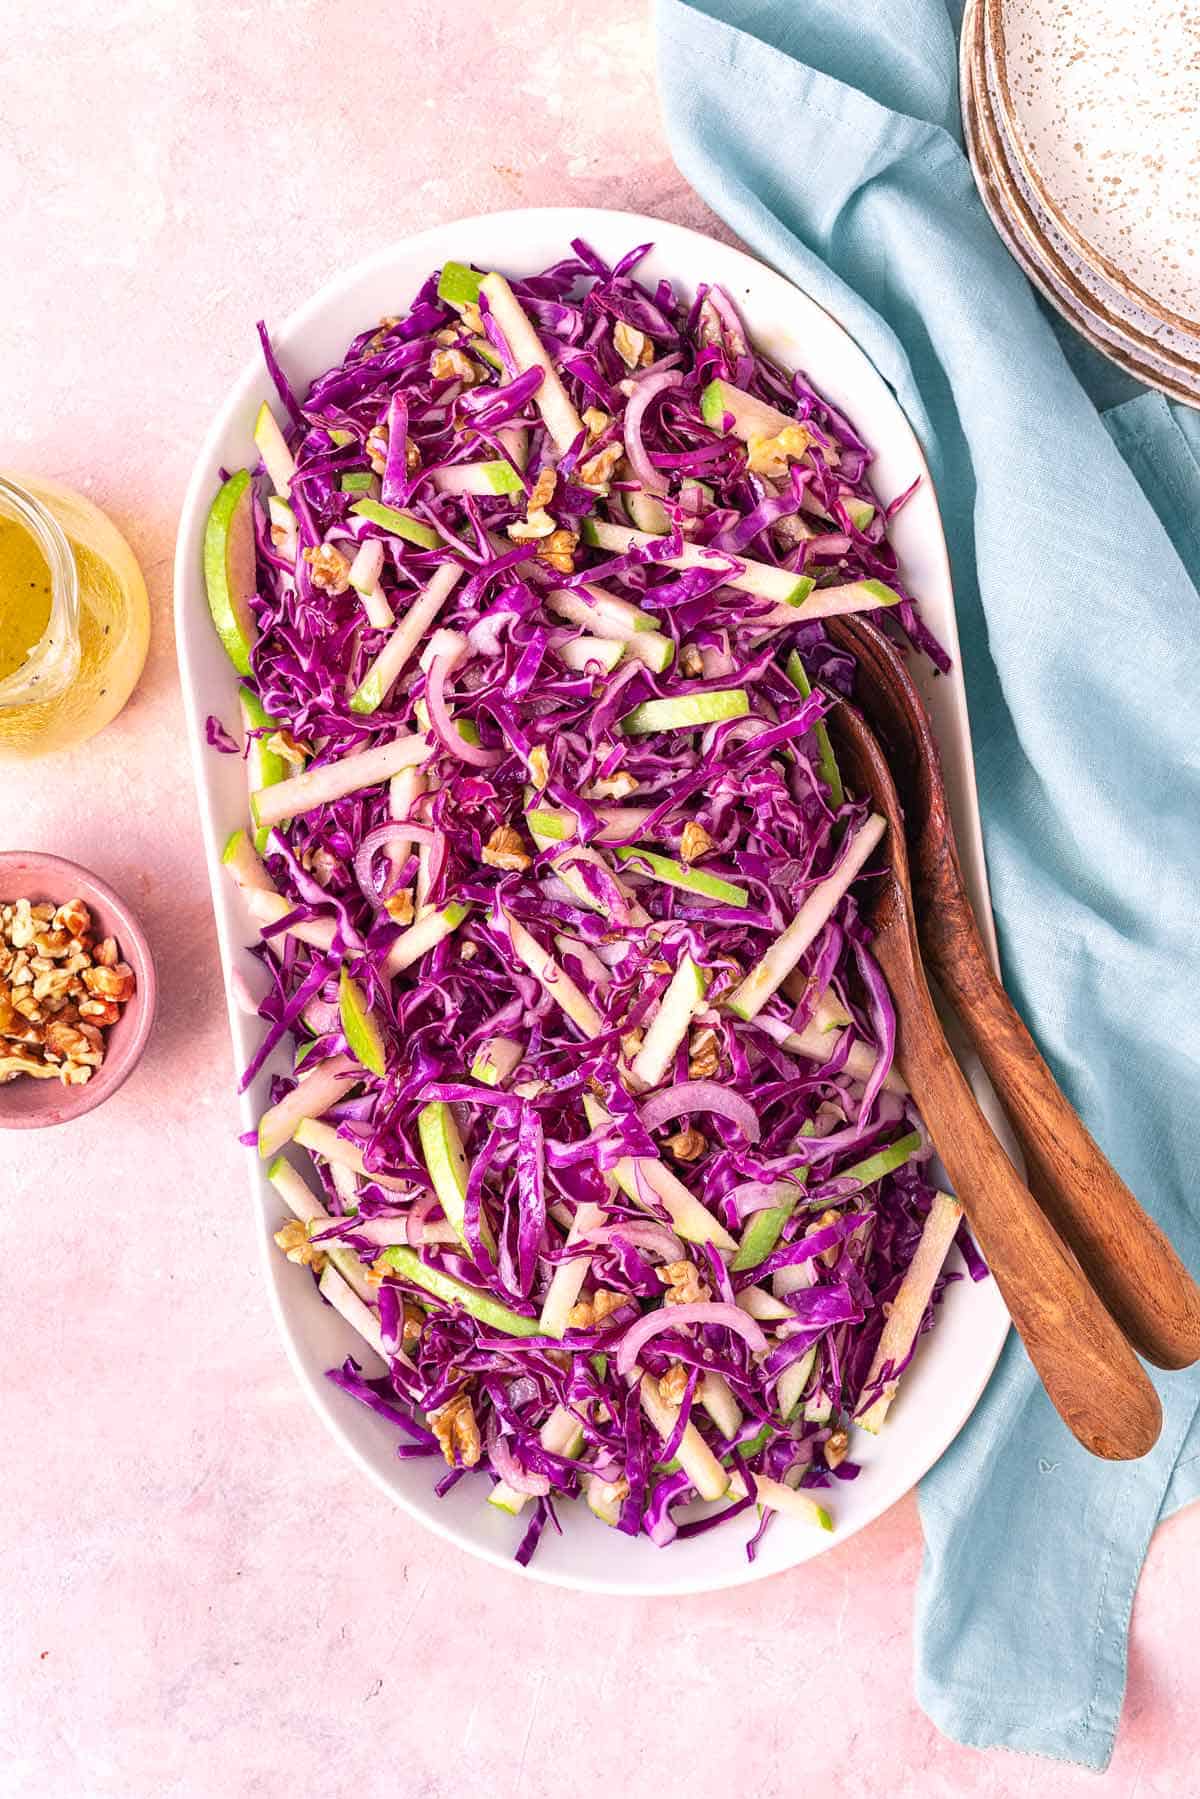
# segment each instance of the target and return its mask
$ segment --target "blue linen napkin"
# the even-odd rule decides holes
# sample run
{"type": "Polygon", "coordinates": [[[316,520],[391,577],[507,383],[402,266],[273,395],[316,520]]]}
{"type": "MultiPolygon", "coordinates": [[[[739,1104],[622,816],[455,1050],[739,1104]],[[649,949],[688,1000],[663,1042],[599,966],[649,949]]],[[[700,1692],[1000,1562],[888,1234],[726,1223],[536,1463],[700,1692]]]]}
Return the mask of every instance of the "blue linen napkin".
{"type": "MultiPolygon", "coordinates": [[[[893,387],[927,452],[949,536],[991,883],[1007,984],[1066,1090],[1117,1167],[1194,1269],[1200,1267],[1196,1102],[1200,1055],[1200,754],[1200,418],[1126,381],[1044,311],[984,215],[959,140],[956,7],[943,0],[804,0],[658,0],[660,91],[677,165],[742,239],[840,319],[893,387]]],[[[1127,1625],[1140,1566],[1157,1520],[1200,1493],[1200,1372],[1154,1377],[1165,1409],[1161,1443],[1138,1464],[1104,1465],[1086,1456],[1059,1422],[1013,1335],[974,1417],[919,1490],[927,1550],[917,1604],[918,1700],[945,1733],[974,1747],[1007,1746],[1103,1768],[1110,1757],[1124,1689],[1127,1625]]]]}

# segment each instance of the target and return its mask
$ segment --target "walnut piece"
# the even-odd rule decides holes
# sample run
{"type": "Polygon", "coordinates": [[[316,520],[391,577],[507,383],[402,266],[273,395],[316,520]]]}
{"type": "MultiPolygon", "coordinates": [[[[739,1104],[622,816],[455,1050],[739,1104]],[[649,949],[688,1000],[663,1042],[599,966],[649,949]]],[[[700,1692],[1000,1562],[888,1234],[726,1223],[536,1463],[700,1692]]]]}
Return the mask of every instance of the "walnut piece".
{"type": "Polygon", "coordinates": [[[517,830],[508,825],[501,825],[493,831],[482,852],[482,860],[486,865],[504,870],[522,871],[531,865],[532,857],[526,852],[523,840],[517,830]]]}
{"type": "Polygon", "coordinates": [[[389,434],[386,422],[379,422],[371,428],[365,441],[365,452],[371,468],[375,474],[381,475],[385,472],[389,441],[389,434]]]}
{"type": "Polygon", "coordinates": [[[678,1260],[661,1266],[657,1271],[659,1278],[668,1289],[664,1297],[664,1303],[678,1305],[708,1302],[712,1298],[711,1289],[701,1280],[696,1266],[690,1260],[678,1260]]]}
{"type": "Polygon", "coordinates": [[[613,329],[614,346],[622,360],[629,369],[650,365],[654,358],[653,345],[645,334],[619,319],[613,329]]]}
{"type": "Polygon", "coordinates": [[[664,1147],[679,1161],[688,1162],[698,1160],[707,1151],[707,1141],[703,1134],[691,1126],[665,1139],[664,1147]]]}
{"type": "Polygon", "coordinates": [[[582,414],[582,421],[587,431],[587,440],[589,444],[596,441],[603,433],[611,422],[610,415],[598,407],[588,407],[582,414]]]}
{"type": "Polygon", "coordinates": [[[444,1405],[428,1413],[428,1423],[441,1448],[445,1459],[450,1466],[474,1467],[478,1463],[481,1453],[481,1439],[470,1398],[465,1389],[444,1405]]]}
{"type": "Polygon", "coordinates": [[[386,898],[384,908],[390,918],[398,924],[405,926],[411,924],[414,919],[414,903],[412,889],[402,889],[386,898]]]}
{"type": "Polygon", "coordinates": [[[561,574],[574,573],[574,554],[579,541],[578,534],[564,528],[559,528],[538,544],[537,556],[561,574]]]}
{"type": "Polygon", "coordinates": [[[311,753],[308,747],[297,740],[291,732],[284,729],[279,729],[269,734],[264,741],[264,748],[278,756],[291,766],[299,770],[303,770],[311,753]]]}
{"type": "Polygon", "coordinates": [[[542,745],[536,745],[531,748],[528,760],[529,771],[533,784],[539,789],[545,789],[549,779],[549,758],[547,749],[542,745]]]}
{"type": "Polygon", "coordinates": [[[577,469],[579,484],[598,491],[606,491],[617,465],[624,453],[624,446],[619,440],[610,444],[580,464],[577,469]]]}
{"type": "Polygon", "coordinates": [[[335,596],[346,592],[349,586],[350,561],[334,544],[326,543],[316,547],[306,548],[303,552],[304,560],[310,564],[312,584],[317,589],[335,596]]]}
{"type": "Polygon", "coordinates": [[[557,472],[551,467],[545,467],[540,470],[529,496],[527,504],[527,512],[531,513],[546,508],[555,494],[557,482],[557,472]]]}
{"type": "Polygon", "coordinates": [[[677,1362],[672,1364],[665,1375],[658,1378],[658,1394],[665,1403],[677,1406],[681,1405],[685,1394],[688,1380],[688,1371],[683,1364],[677,1362]]]}
{"type": "Polygon", "coordinates": [[[627,1302],[628,1295],[599,1287],[593,1294],[577,1303],[568,1314],[568,1327],[574,1329],[592,1329],[627,1302]]]}
{"type": "Polygon", "coordinates": [[[831,1470],[836,1469],[846,1458],[849,1446],[849,1437],[847,1431],[839,1429],[831,1433],[825,1444],[824,1451],[826,1466],[831,1470]]]}
{"type": "Polygon", "coordinates": [[[543,509],[530,506],[525,519],[512,522],[506,528],[507,536],[514,542],[538,542],[551,538],[556,532],[558,528],[552,515],[543,509]]]}
{"type": "Polygon", "coordinates": [[[814,440],[800,424],[786,426],[773,436],[752,433],[748,445],[748,467],[751,472],[775,478],[786,476],[790,460],[802,458],[814,440]]]}
{"type": "Polygon", "coordinates": [[[435,380],[457,381],[467,387],[475,385],[482,377],[482,371],[462,350],[455,348],[442,348],[435,352],[431,361],[431,372],[435,380]]]}
{"type": "Polygon", "coordinates": [[[712,839],[704,828],[694,821],[688,821],[683,828],[680,845],[680,857],[683,862],[689,864],[704,856],[712,847],[712,839]]]}
{"type": "Polygon", "coordinates": [[[703,674],[703,661],[700,649],[695,645],[690,643],[683,646],[681,653],[680,662],[681,673],[688,678],[701,678],[703,674]]]}
{"type": "Polygon", "coordinates": [[[274,1233],[274,1241],[284,1253],[289,1261],[312,1268],[314,1272],[319,1274],[325,1266],[327,1258],[324,1252],[312,1243],[306,1225],[298,1220],[293,1219],[285,1222],[281,1228],[274,1233]]]}
{"type": "Polygon", "coordinates": [[[706,1026],[693,1033],[690,1041],[688,1073],[691,1080],[709,1079],[718,1072],[721,1058],[721,1043],[716,1027],[706,1026]]]}

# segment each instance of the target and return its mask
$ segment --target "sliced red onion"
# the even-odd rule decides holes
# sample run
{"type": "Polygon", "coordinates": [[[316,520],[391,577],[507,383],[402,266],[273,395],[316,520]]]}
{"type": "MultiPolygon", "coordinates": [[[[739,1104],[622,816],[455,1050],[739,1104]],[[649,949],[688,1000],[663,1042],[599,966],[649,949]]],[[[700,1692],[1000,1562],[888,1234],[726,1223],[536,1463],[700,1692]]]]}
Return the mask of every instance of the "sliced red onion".
{"type": "Polygon", "coordinates": [[[682,378],[678,371],[670,370],[644,376],[637,383],[624,412],[623,429],[626,454],[631,467],[645,491],[652,494],[667,493],[668,484],[665,475],[653,466],[643,444],[641,433],[642,420],[650,404],[661,392],[680,383],[682,378]]]}
{"type": "MultiPolygon", "coordinates": [[[[364,837],[354,857],[353,868],[359,887],[369,902],[378,907],[383,903],[386,894],[374,877],[372,866],[375,856],[394,845],[398,835],[396,820],[376,827],[364,837]]],[[[405,820],[403,824],[405,839],[435,845],[443,833],[435,831],[432,827],[405,820]]],[[[389,865],[383,872],[382,880],[389,883],[396,871],[389,865]]]]}
{"type": "Polygon", "coordinates": [[[514,1491],[528,1496],[543,1497],[550,1492],[550,1481],[547,1475],[527,1472],[516,1458],[506,1438],[498,1434],[488,1446],[488,1458],[493,1470],[504,1483],[514,1491]]]}
{"type": "Polygon", "coordinates": [[[648,1130],[685,1113],[703,1111],[727,1117],[739,1126],[750,1143],[758,1142],[761,1134],[759,1123],[753,1108],[742,1096],[713,1081],[696,1080],[679,1083],[656,1094],[639,1108],[640,1121],[648,1130]]]}
{"type": "Polygon", "coordinates": [[[584,1234],[583,1241],[598,1247],[619,1236],[636,1247],[658,1253],[666,1261],[681,1260],[687,1255],[683,1241],[666,1227],[654,1222],[622,1221],[598,1227],[584,1234]]]}
{"type": "Polygon", "coordinates": [[[427,676],[426,699],[432,728],[442,746],[447,752],[476,767],[489,768],[496,766],[502,759],[503,752],[468,743],[461,734],[450,713],[445,698],[445,683],[453,658],[448,656],[436,656],[431,659],[427,676]]]}
{"type": "Polygon", "coordinates": [[[758,1324],[735,1304],[705,1301],[693,1304],[663,1307],[638,1319],[624,1334],[617,1352],[617,1372],[623,1376],[630,1373],[642,1348],[655,1334],[691,1325],[711,1325],[729,1329],[742,1338],[754,1354],[764,1353],[768,1346],[767,1338],[758,1324]]]}
{"type": "Polygon", "coordinates": [[[767,1182],[751,1181],[736,1186],[722,1197],[722,1203],[732,1205],[740,1222],[755,1212],[785,1204],[797,1197],[798,1190],[797,1183],[790,1181],[767,1182]]]}

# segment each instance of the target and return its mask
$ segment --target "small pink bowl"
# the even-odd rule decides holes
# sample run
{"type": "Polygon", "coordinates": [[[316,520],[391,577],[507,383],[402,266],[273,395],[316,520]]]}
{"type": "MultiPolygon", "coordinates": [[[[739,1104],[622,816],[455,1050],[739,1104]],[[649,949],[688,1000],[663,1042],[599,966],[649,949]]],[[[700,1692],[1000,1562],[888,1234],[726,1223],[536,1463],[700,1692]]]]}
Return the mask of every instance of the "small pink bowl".
{"type": "Polygon", "coordinates": [[[105,1061],[84,1086],[67,1087],[57,1080],[34,1080],[25,1076],[0,1084],[0,1129],[39,1128],[59,1124],[87,1113],[110,1097],[131,1073],[140,1058],[152,1027],[156,1007],[157,985],[153,957],[144,931],[123,900],[104,882],[72,862],[45,853],[0,851],[0,904],[22,899],[61,904],[78,897],[90,908],[98,937],[114,936],[123,960],[134,970],[137,986],[135,996],[123,1007],[119,1020],[105,1032],[106,1048],[105,1061]]]}

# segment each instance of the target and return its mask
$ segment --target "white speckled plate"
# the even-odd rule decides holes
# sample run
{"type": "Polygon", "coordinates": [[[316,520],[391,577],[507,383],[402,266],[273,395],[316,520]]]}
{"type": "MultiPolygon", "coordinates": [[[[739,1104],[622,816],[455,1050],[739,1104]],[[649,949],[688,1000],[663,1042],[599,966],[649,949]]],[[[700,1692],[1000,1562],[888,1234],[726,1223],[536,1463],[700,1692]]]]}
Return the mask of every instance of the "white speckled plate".
{"type": "Polygon", "coordinates": [[[988,0],[970,0],[963,22],[960,68],[964,137],[982,199],[1003,241],[1031,281],[1089,343],[1135,378],[1190,406],[1200,405],[1200,341],[1148,314],[1137,301],[1129,300],[1086,263],[1046,211],[1021,168],[997,104],[990,44],[984,25],[988,0]]]}
{"type": "Polygon", "coordinates": [[[1190,333],[1200,332],[1200,9],[1186,0],[987,0],[987,27],[1000,115],[1026,177],[1045,208],[1085,262],[1158,320],[1190,333]]]}
{"type": "MultiPolygon", "coordinates": [[[[800,367],[859,426],[875,449],[872,482],[885,500],[920,482],[891,529],[906,585],[921,598],[923,616],[953,658],[948,677],[914,665],[938,738],[967,886],[994,961],[995,954],[951,577],[936,497],[918,441],[888,386],[835,319],[777,273],[738,250],[676,225],[634,214],[577,208],[516,211],[443,224],[385,250],[338,277],[272,332],[280,358],[301,389],[338,358],[358,331],[406,305],[430,271],[450,256],[523,274],[548,266],[580,234],[611,261],[639,242],[656,246],[639,273],[650,282],[668,275],[689,298],[701,281],[725,284],[763,348],[788,367],[800,367]]],[[[678,1542],[665,1551],[606,1529],[579,1506],[563,1507],[563,1535],[546,1532],[527,1574],[563,1587],[612,1593],[681,1594],[739,1585],[792,1567],[841,1544],[907,1492],[950,1444],[978,1399],[1007,1333],[1008,1316],[994,1282],[961,1280],[947,1289],[935,1329],[922,1341],[883,1434],[854,1442],[862,1473],[829,1495],[837,1526],[832,1535],[780,1517],[751,1566],[738,1525],[678,1542]]],[[[236,1060],[247,1063],[261,1028],[237,1003],[234,978],[254,973],[248,947],[257,936],[221,864],[221,848],[232,830],[245,823],[245,774],[239,760],[206,749],[205,720],[210,712],[234,723],[237,679],[211,627],[201,570],[205,519],[223,467],[236,468],[253,456],[252,425],[258,406],[273,390],[257,355],[229,390],[200,449],[182,510],[175,566],[176,636],[236,1060]]],[[[281,1258],[270,1241],[280,1207],[257,1158],[247,1150],[247,1172],[266,1285],[289,1356],[303,1388],[337,1441],[379,1488],[415,1519],[487,1561],[510,1569],[520,1527],[484,1502],[477,1483],[464,1482],[438,1501],[426,1462],[396,1460],[394,1428],[335,1389],[324,1375],[355,1346],[347,1325],[318,1298],[307,1271],[281,1258]]],[[[286,1066],[278,1053],[238,1102],[241,1128],[250,1128],[265,1105],[271,1073],[286,1066]]],[[[968,1054],[963,1062],[994,1128],[1013,1154],[1012,1138],[978,1065],[968,1054]]],[[[241,1202],[226,1195],[229,1232],[238,1230],[241,1202]]],[[[237,1128],[232,1094],[228,1128],[237,1128]]]]}

